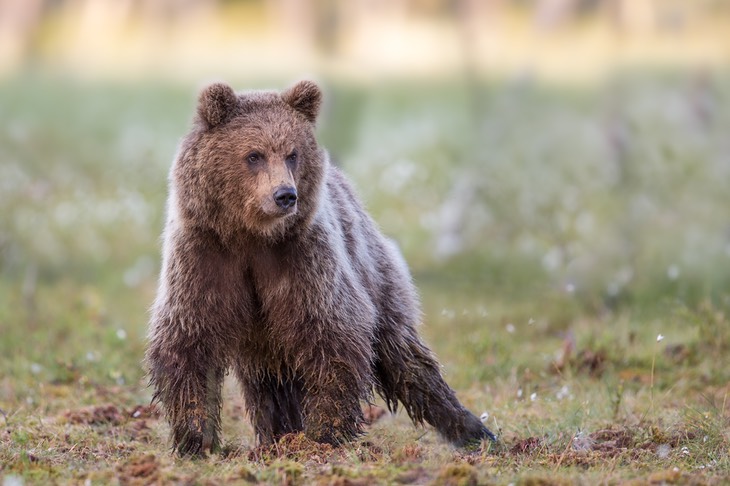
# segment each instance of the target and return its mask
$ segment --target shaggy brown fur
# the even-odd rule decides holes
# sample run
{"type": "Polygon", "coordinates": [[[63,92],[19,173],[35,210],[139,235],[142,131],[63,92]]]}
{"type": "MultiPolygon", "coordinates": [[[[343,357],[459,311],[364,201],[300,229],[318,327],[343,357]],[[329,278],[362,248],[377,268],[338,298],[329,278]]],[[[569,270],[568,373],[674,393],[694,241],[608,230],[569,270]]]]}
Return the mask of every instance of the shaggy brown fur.
{"type": "Polygon", "coordinates": [[[242,387],[248,412],[260,443],[270,443],[288,432],[302,431],[313,440],[336,444],[361,434],[364,421],[360,400],[369,400],[374,388],[394,411],[400,401],[415,424],[430,423],[455,446],[494,437],[459,401],[440,375],[437,361],[415,331],[420,318],[419,302],[407,268],[395,245],[380,234],[340,171],[332,166],[314,138],[314,126],[322,96],[317,85],[303,81],[284,92],[252,92],[236,95],[228,85],[214,84],[201,92],[195,125],[183,142],[171,171],[160,286],[152,314],[146,359],[156,399],[164,406],[175,449],[182,455],[200,454],[219,446],[221,387],[226,371],[232,367],[242,387]]]}

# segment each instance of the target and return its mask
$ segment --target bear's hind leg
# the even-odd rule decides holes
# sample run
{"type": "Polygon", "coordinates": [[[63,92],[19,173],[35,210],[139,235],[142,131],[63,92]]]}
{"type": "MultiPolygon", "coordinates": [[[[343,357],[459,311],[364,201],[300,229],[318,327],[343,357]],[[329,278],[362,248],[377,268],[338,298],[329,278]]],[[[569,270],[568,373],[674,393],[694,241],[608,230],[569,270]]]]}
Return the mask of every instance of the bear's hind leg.
{"type": "Polygon", "coordinates": [[[398,328],[391,324],[380,328],[375,344],[377,355],[374,367],[377,391],[386,401],[391,410],[396,410],[398,402],[402,403],[413,423],[421,424],[425,421],[434,427],[443,437],[456,446],[464,446],[485,439],[496,440],[495,435],[483,425],[480,420],[465,408],[458,400],[453,391],[444,380],[439,371],[439,365],[428,348],[422,343],[413,326],[408,325],[398,328]]]}
{"type": "Polygon", "coordinates": [[[262,372],[255,374],[238,368],[237,373],[242,389],[248,415],[256,433],[258,443],[264,445],[271,444],[282,436],[288,433],[303,431],[302,406],[302,388],[298,380],[278,377],[274,374],[267,372],[262,372]]]}

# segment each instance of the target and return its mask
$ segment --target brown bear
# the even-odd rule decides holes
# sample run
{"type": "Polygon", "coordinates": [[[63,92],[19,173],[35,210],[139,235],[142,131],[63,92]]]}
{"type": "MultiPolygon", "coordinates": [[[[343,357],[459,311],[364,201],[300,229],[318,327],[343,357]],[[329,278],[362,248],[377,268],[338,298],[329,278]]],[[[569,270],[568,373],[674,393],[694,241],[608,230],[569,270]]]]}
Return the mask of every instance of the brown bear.
{"type": "Polygon", "coordinates": [[[337,445],[361,435],[364,423],[361,401],[368,401],[376,390],[394,412],[400,401],[415,424],[430,423],[445,439],[459,446],[495,436],[459,402],[440,374],[438,362],[416,332],[421,316],[417,294],[405,263],[396,246],[381,234],[339,169],[330,164],[327,153],[319,147],[313,133],[322,98],[318,85],[305,80],[282,92],[248,92],[238,95],[226,84],[214,84],[201,91],[193,128],[183,141],[171,170],[159,292],[152,310],[146,358],[155,399],[161,403],[171,428],[173,448],[182,455],[200,455],[219,446],[221,386],[228,369],[232,368],[242,387],[247,410],[260,443],[267,444],[288,433],[301,431],[314,440],[337,445]]]}

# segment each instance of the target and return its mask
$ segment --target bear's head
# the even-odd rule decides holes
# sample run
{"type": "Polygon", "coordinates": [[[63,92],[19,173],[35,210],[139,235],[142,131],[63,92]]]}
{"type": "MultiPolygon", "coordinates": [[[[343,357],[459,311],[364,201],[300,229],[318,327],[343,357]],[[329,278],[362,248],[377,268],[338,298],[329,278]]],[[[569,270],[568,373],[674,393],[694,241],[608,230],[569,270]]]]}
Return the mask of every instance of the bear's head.
{"type": "Polygon", "coordinates": [[[187,223],[212,229],[225,240],[242,233],[275,240],[283,238],[291,231],[308,223],[316,211],[327,158],[316,142],[314,128],[322,97],[320,88],[311,81],[303,81],[282,92],[250,92],[237,94],[227,85],[218,83],[208,86],[200,94],[194,128],[183,142],[172,172],[172,189],[181,215],[187,223]]]}

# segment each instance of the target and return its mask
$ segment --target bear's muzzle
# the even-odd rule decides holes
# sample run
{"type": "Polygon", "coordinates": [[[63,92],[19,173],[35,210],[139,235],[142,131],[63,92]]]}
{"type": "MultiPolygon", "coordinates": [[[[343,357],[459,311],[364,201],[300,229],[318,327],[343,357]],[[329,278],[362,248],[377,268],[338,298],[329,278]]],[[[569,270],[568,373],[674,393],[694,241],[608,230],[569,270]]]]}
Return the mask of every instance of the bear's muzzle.
{"type": "Polygon", "coordinates": [[[297,199],[297,192],[295,188],[291,186],[281,186],[274,192],[273,197],[278,207],[288,212],[295,207],[297,199]]]}

